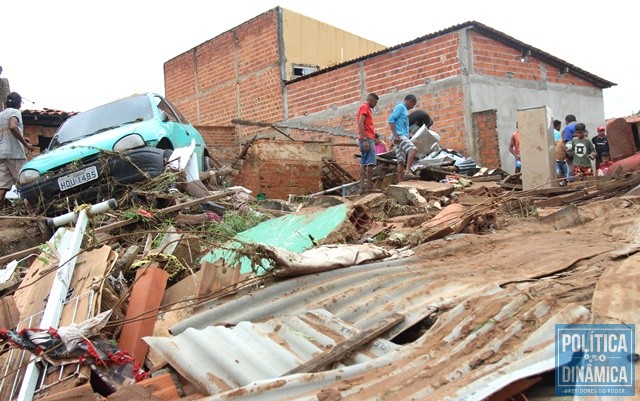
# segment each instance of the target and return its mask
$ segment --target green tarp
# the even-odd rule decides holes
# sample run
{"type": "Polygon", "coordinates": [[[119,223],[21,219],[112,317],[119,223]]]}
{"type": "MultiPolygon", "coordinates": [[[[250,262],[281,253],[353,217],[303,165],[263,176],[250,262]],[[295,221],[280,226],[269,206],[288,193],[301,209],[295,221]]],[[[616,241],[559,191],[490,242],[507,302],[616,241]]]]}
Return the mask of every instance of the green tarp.
{"type": "MultiPolygon", "coordinates": [[[[203,261],[212,263],[222,258],[231,264],[239,258],[234,250],[240,248],[242,243],[259,243],[274,246],[294,252],[302,252],[314,246],[311,237],[316,241],[326,238],[330,233],[343,223],[347,217],[347,205],[342,204],[325,209],[302,211],[297,213],[269,220],[258,225],[235,236],[233,241],[225,245],[223,249],[218,249],[209,253],[202,258],[203,261]]],[[[243,257],[239,259],[241,266],[241,274],[252,272],[251,264],[248,258],[243,257]]],[[[268,262],[263,259],[262,266],[269,267],[268,262]]],[[[259,269],[258,273],[263,274],[265,269],[259,269]]]]}

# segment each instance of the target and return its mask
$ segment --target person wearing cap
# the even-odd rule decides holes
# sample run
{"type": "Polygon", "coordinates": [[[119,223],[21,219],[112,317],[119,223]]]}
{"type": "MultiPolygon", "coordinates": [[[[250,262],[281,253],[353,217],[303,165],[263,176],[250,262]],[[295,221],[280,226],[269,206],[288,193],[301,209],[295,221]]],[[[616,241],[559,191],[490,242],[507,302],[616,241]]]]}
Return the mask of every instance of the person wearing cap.
{"type": "Polygon", "coordinates": [[[597,153],[596,158],[596,171],[598,170],[599,166],[602,161],[602,153],[609,153],[609,148],[608,139],[605,133],[605,126],[597,126],[597,135],[591,139],[597,153]]]}
{"type": "Polygon", "coordinates": [[[30,151],[34,150],[34,146],[27,142],[23,135],[23,124],[20,109],[22,102],[21,96],[15,92],[11,92],[7,97],[5,104],[6,108],[0,114],[0,207],[4,206],[5,195],[17,181],[19,172],[26,161],[25,147],[30,151]]]}

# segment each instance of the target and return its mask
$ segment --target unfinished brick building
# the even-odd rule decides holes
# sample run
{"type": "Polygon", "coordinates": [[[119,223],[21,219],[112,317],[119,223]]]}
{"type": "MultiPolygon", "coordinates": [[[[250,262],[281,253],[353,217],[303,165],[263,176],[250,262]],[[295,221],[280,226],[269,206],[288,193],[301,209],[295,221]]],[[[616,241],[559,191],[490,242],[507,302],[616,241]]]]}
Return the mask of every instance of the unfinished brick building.
{"type": "MultiPolygon", "coordinates": [[[[442,145],[457,150],[486,166],[513,170],[513,162],[508,150],[509,137],[515,129],[516,111],[521,108],[543,105],[549,106],[560,120],[569,112],[593,129],[604,121],[603,90],[615,84],[473,20],[390,48],[367,53],[344,62],[323,64],[307,60],[292,60],[286,40],[298,28],[301,34],[307,19],[298,26],[288,24],[287,15],[299,15],[277,7],[174,58],[165,63],[165,95],[182,110],[195,125],[215,127],[225,131],[224,140],[216,137],[216,129],[210,128],[206,140],[222,160],[232,160],[244,140],[258,134],[288,141],[282,134],[272,129],[238,125],[231,132],[233,118],[288,126],[284,133],[300,141],[318,141],[331,144],[329,154],[350,172],[357,174],[355,112],[369,91],[378,93],[380,100],[374,114],[377,132],[388,139],[387,118],[396,102],[411,92],[418,97],[417,109],[426,109],[435,121],[434,129],[442,135],[442,145]],[[303,71],[303,76],[294,76],[294,65],[315,65],[319,69],[303,71]],[[326,131],[293,129],[310,126],[324,127],[326,131]]],[[[304,157],[288,151],[290,158],[259,160],[259,140],[250,151],[240,178],[243,185],[257,191],[280,197],[289,193],[314,192],[318,185],[318,177],[310,173],[317,165],[301,174],[297,173],[305,163],[304,157]],[[264,163],[270,164],[268,171],[278,171],[278,183],[269,182],[274,178],[260,175],[264,163]]],[[[326,46],[307,39],[307,47],[326,50],[326,46]]],[[[306,142],[298,142],[302,150],[306,142]]],[[[360,46],[357,50],[362,51],[368,47],[360,46]]]]}

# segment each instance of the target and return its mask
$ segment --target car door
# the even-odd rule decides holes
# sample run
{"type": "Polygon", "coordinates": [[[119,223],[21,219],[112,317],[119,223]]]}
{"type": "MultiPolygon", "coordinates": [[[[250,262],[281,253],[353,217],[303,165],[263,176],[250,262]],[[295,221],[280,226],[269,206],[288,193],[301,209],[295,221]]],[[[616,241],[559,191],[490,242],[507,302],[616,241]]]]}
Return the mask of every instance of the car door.
{"type": "Polygon", "coordinates": [[[189,146],[193,138],[197,140],[197,136],[192,133],[193,128],[189,125],[184,125],[165,99],[157,95],[154,95],[154,101],[159,111],[169,138],[174,145],[175,148],[189,146]]]}

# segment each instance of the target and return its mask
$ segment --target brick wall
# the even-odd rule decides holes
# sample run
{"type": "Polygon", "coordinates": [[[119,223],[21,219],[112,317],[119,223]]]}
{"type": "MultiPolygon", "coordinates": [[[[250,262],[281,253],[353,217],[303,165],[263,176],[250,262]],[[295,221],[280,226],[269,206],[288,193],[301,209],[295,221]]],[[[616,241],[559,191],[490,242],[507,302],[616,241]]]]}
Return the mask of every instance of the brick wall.
{"type": "MultiPolygon", "coordinates": [[[[278,24],[278,10],[270,10],[166,62],[164,67],[165,73],[165,96],[180,109],[194,125],[230,126],[233,118],[242,118],[256,121],[277,122],[284,120],[284,112],[279,59],[278,24]]],[[[259,131],[254,128],[238,126],[237,133],[240,140],[259,131]]]]}
{"type": "Polygon", "coordinates": [[[290,119],[343,105],[362,101],[362,93],[374,92],[381,96],[395,93],[460,74],[460,67],[457,59],[458,33],[454,33],[415,44],[356,63],[299,81],[287,84],[287,96],[290,119]]]}
{"type": "Polygon", "coordinates": [[[480,159],[475,161],[481,166],[489,168],[497,168],[501,167],[499,148],[499,143],[497,131],[497,120],[496,109],[475,113],[473,115],[473,124],[474,138],[478,139],[477,147],[479,150],[480,159]]]}
{"type": "Polygon", "coordinates": [[[270,198],[287,199],[289,194],[307,194],[322,191],[321,176],[321,170],[323,166],[322,159],[331,154],[331,146],[325,143],[271,140],[265,139],[256,141],[249,150],[241,172],[234,180],[254,192],[254,196],[260,193],[264,193],[270,198]]]}
{"type": "MultiPolygon", "coordinates": [[[[334,159],[354,176],[358,175],[355,113],[366,92],[375,92],[381,97],[373,116],[377,132],[388,141],[389,129],[386,120],[395,104],[410,92],[418,97],[417,109],[425,109],[435,121],[434,130],[441,134],[441,145],[469,155],[467,132],[472,130],[465,125],[465,116],[474,121],[466,110],[459,53],[460,32],[452,32],[293,82],[282,83],[279,63],[278,32],[278,10],[271,10],[165,63],[166,95],[197,125],[229,126],[233,118],[264,122],[285,121],[285,103],[289,122],[324,127],[329,131],[343,129],[340,134],[288,129],[286,133],[296,139],[304,141],[324,141],[332,145],[334,159]]],[[[595,86],[569,73],[561,75],[557,68],[543,63],[532,56],[525,62],[520,62],[520,51],[472,30],[468,32],[473,52],[473,74],[532,81],[545,80],[565,85],[595,86]]],[[[236,181],[260,192],[267,189],[275,194],[281,186],[286,194],[312,192],[315,184],[294,185],[295,178],[274,178],[274,183],[267,184],[271,169],[286,172],[303,171],[316,177],[296,160],[257,160],[245,162],[245,168],[236,181]]],[[[482,114],[475,118],[473,151],[485,165],[499,166],[499,154],[494,115],[482,114]]],[[[281,135],[271,129],[238,125],[235,131],[235,143],[219,144],[211,133],[205,139],[214,148],[239,151],[240,143],[256,134],[267,134],[278,139],[281,135]]]]}
{"type": "Polygon", "coordinates": [[[465,113],[463,88],[460,86],[455,86],[450,88],[432,92],[427,96],[423,96],[423,108],[429,112],[435,122],[431,129],[439,133],[441,137],[440,143],[443,147],[457,150],[469,157],[466,140],[466,128],[464,117],[465,113]]]}
{"type": "Polygon", "coordinates": [[[241,147],[237,138],[235,130],[235,127],[213,126],[196,126],[195,128],[201,133],[210,153],[215,160],[224,165],[231,165],[239,153],[241,147]]]}
{"type": "Polygon", "coordinates": [[[43,136],[51,138],[55,133],[59,127],[49,127],[33,125],[24,125],[24,130],[23,134],[36,148],[34,152],[36,154],[40,153],[38,148],[39,140],[38,136],[43,136]]]}
{"type": "Polygon", "coordinates": [[[168,61],[164,65],[165,89],[166,98],[171,102],[193,123],[197,123],[197,106],[194,100],[195,96],[195,65],[194,50],[192,49],[168,61]]]}
{"type": "Polygon", "coordinates": [[[287,99],[290,119],[333,129],[339,127],[353,134],[349,136],[324,135],[300,133],[305,138],[332,140],[335,160],[355,177],[359,174],[358,160],[353,156],[359,152],[355,146],[357,134],[355,113],[362,100],[362,93],[376,92],[381,98],[374,112],[375,129],[388,143],[389,129],[386,121],[397,101],[402,100],[407,93],[412,92],[418,97],[417,109],[425,109],[436,121],[433,129],[442,134],[442,145],[466,152],[463,93],[461,87],[442,89],[431,89],[430,83],[459,75],[460,67],[457,54],[459,42],[458,33],[453,33],[415,44],[350,65],[299,81],[287,84],[287,99]],[[322,112],[322,119],[312,114],[322,112]]]}
{"type": "Polygon", "coordinates": [[[473,44],[473,54],[474,74],[487,75],[537,81],[544,80],[565,85],[594,86],[593,84],[570,73],[559,76],[559,71],[558,67],[547,64],[530,55],[525,62],[520,61],[521,54],[521,50],[512,47],[485,36],[475,31],[471,31],[471,36],[473,44]],[[542,65],[546,71],[546,77],[542,75],[543,71],[542,65]]]}

